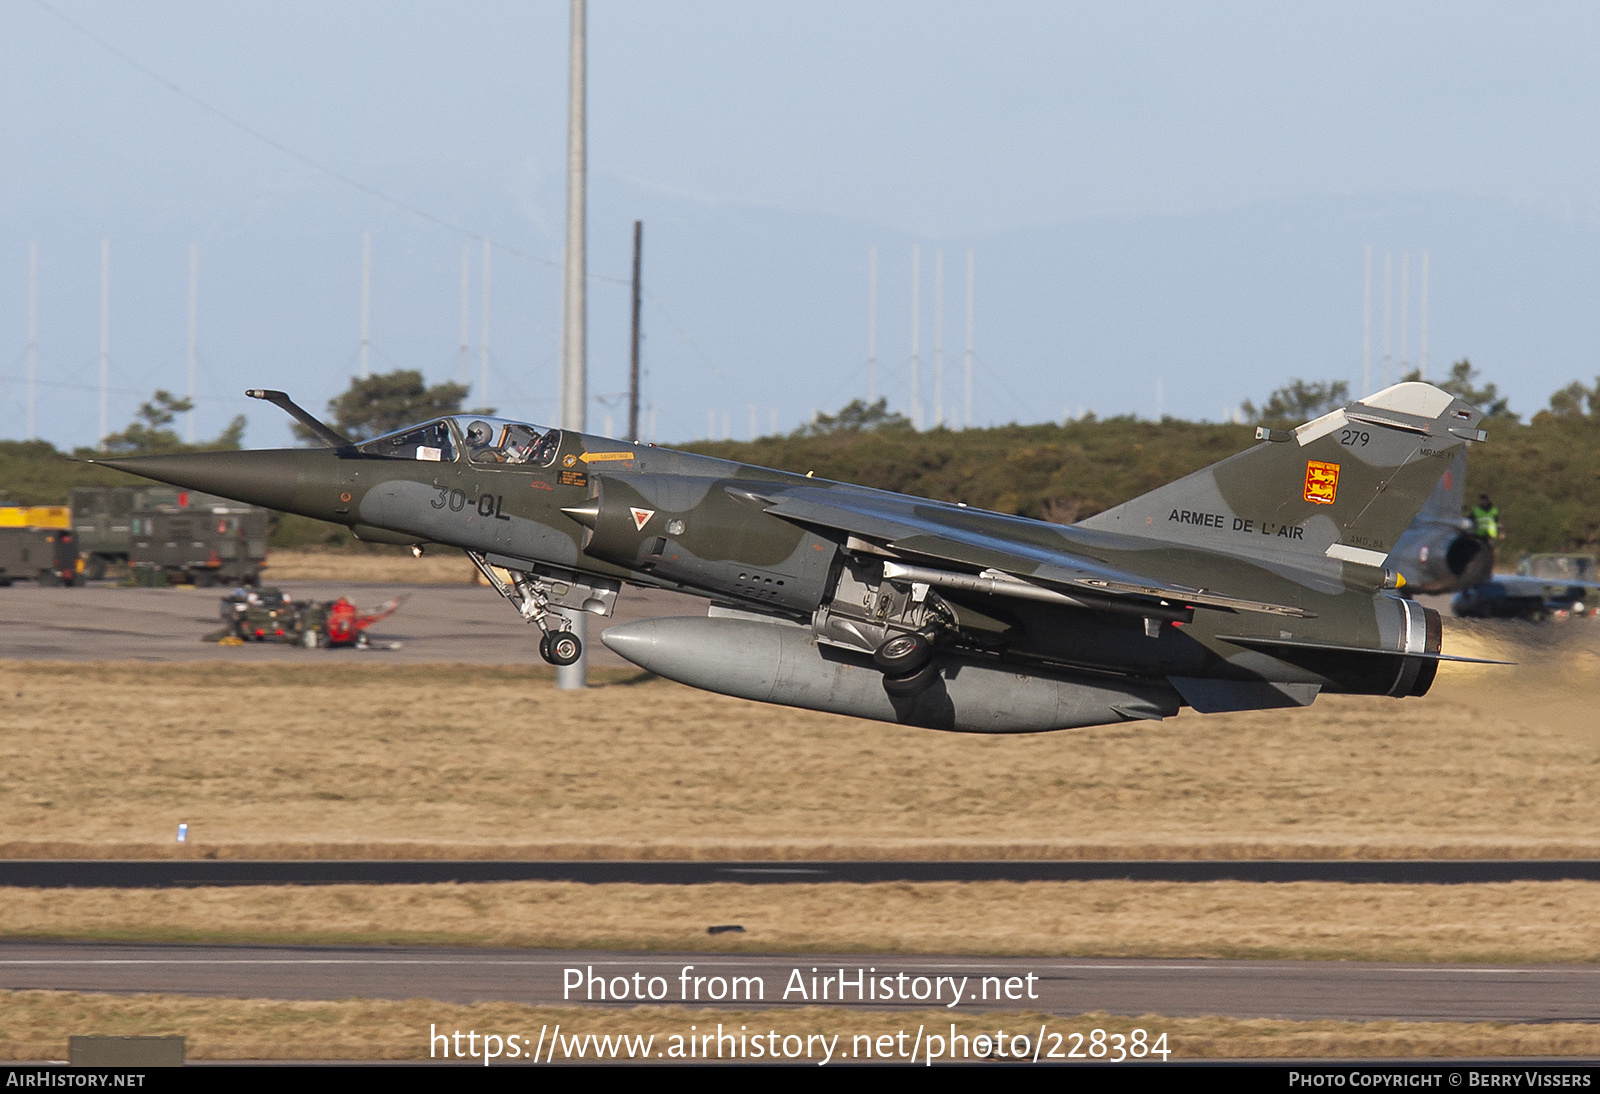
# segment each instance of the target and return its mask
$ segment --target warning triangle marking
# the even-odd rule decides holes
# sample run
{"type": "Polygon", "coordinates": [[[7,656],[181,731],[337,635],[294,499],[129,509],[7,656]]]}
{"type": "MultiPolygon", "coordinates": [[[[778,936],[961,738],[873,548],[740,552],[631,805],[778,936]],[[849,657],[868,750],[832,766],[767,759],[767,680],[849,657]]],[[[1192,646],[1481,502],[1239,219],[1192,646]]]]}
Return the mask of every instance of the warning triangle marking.
{"type": "Polygon", "coordinates": [[[642,530],[646,523],[655,515],[655,511],[643,508],[631,507],[630,511],[636,526],[636,530],[642,530]]]}

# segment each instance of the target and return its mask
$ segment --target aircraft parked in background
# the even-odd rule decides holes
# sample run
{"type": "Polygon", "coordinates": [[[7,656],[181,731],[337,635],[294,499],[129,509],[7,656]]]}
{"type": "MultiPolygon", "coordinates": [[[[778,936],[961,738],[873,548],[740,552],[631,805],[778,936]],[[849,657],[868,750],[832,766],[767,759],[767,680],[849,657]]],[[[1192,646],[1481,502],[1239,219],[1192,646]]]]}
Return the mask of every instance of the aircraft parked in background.
{"type": "Polygon", "coordinates": [[[1493,573],[1495,557],[1492,541],[1478,536],[1471,519],[1463,516],[1467,449],[1461,447],[1426,502],[1390,552],[1386,565],[1405,577],[1408,594],[1429,594],[1453,592],[1488,581],[1493,573]]]}

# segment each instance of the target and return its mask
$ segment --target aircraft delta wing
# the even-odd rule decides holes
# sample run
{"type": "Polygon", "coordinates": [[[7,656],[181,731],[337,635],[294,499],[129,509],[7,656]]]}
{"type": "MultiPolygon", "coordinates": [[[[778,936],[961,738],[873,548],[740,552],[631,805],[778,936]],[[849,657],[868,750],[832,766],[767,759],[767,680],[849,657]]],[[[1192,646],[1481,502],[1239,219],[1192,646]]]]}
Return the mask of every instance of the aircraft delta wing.
{"type": "MultiPolygon", "coordinates": [[[[1258,430],[1259,445],[1071,527],[486,416],[454,415],[357,445],[317,422],[325,449],[128,458],[100,461],[147,477],[347,525],[365,540],[459,547],[541,634],[540,654],[559,665],[579,656],[569,619],[577,611],[610,616],[622,583],[687,591],[712,601],[708,616],[645,620],[609,628],[602,640],[624,658],[674,681],[747,698],[932,728],[979,732],[1029,732],[1171,716],[1186,705],[1203,712],[1308,705],[1320,691],[1401,696],[1426,693],[1442,655],[1439,615],[1392,593],[1404,580],[1383,563],[1463,446],[1484,439],[1478,410],[1425,383],[1402,383],[1290,431],[1258,430]]],[[[281,392],[250,392],[315,423],[281,392]]]]}

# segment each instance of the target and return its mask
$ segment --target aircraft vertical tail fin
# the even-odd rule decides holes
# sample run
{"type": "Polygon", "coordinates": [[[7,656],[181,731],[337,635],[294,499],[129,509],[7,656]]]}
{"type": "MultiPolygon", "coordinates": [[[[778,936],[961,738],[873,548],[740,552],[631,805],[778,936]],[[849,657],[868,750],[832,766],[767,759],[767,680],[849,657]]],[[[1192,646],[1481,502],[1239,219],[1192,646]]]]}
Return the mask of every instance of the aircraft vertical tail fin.
{"type": "Polygon", "coordinates": [[[1375,577],[1396,540],[1451,471],[1458,498],[1461,476],[1454,469],[1468,443],[1483,440],[1480,411],[1437,387],[1405,381],[1288,431],[1257,429],[1260,444],[1149,493],[1083,521],[1078,527],[1152,539],[1164,543],[1322,568],[1343,565],[1369,568],[1350,577],[1375,577]]]}
{"type": "Polygon", "coordinates": [[[1445,471],[1434,490],[1428,497],[1418,515],[1426,520],[1443,524],[1454,524],[1462,519],[1465,506],[1466,448],[1464,445],[1445,471]]]}

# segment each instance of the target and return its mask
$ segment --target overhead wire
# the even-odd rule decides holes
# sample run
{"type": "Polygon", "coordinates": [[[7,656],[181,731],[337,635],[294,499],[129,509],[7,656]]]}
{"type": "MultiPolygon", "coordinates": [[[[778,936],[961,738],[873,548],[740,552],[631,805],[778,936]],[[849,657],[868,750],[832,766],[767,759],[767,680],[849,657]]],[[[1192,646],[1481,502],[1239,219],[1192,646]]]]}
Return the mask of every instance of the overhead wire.
{"type": "MultiPolygon", "coordinates": [[[[486,243],[505,254],[558,270],[563,263],[503,242],[386,192],[305,153],[196,94],[93,31],[45,0],[34,0],[40,8],[83,37],[201,111],[328,178],[430,224],[475,242],[486,243]]],[[[719,368],[658,298],[647,291],[643,294],[674,328],[699,362],[724,384],[735,388],[748,398],[748,391],[719,368]]],[[[631,287],[632,279],[588,272],[587,281],[631,287]]],[[[534,403],[549,401],[521,398],[515,402],[534,403]]],[[[495,369],[495,374],[510,382],[500,369],[495,369]]]]}
{"type": "MultiPolygon", "coordinates": [[[[34,0],[40,8],[117,58],[194,106],[315,171],[327,177],[431,224],[473,241],[490,243],[494,248],[519,258],[553,268],[561,268],[562,262],[532,253],[476,231],[383,191],[302,152],[195,94],[94,32],[44,0],[34,0]]],[[[589,280],[628,285],[632,280],[599,274],[587,274],[589,280]]]]}

